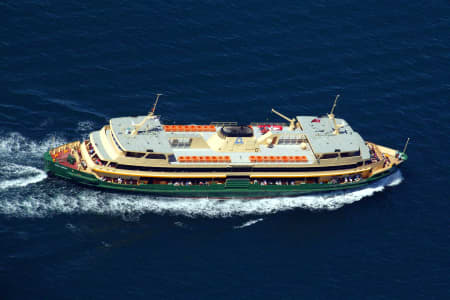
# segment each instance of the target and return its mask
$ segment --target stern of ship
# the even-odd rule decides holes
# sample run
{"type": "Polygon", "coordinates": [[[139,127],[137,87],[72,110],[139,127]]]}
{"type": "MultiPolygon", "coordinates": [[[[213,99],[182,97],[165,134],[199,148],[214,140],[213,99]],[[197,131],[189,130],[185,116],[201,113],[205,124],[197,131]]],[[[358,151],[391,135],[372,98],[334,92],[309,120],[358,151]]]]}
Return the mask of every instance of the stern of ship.
{"type": "Polygon", "coordinates": [[[85,171],[85,170],[80,149],[80,140],[51,149],[44,154],[45,170],[48,174],[67,179],[73,180],[82,184],[97,185],[98,181],[95,176],[85,171]]]}

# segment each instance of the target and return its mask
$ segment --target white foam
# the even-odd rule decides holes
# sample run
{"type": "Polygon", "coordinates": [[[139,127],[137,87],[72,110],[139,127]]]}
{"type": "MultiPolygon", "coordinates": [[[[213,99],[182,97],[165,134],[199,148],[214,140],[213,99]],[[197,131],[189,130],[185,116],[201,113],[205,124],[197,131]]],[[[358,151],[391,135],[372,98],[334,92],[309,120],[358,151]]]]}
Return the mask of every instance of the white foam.
{"type": "MultiPolygon", "coordinates": [[[[28,139],[17,133],[10,133],[4,136],[0,136],[0,178],[0,214],[22,217],[44,217],[54,214],[83,214],[87,213],[107,215],[120,215],[124,220],[136,221],[143,213],[169,214],[193,217],[201,216],[214,218],[221,217],[253,215],[263,215],[300,208],[312,210],[335,210],[347,204],[353,203],[382,190],[387,186],[399,185],[402,180],[401,172],[398,172],[363,189],[352,191],[300,196],[256,199],[241,199],[237,198],[226,200],[203,198],[199,199],[156,197],[150,195],[122,194],[93,190],[65,184],[60,182],[57,191],[52,187],[44,187],[36,188],[31,184],[43,181],[46,177],[45,172],[31,165],[42,164],[42,155],[49,147],[66,143],[61,137],[48,136],[38,142],[28,139]]],[[[93,124],[80,122],[78,130],[88,129],[93,124]]]]}
{"type": "Polygon", "coordinates": [[[93,130],[95,125],[94,122],[90,121],[80,121],[79,123],[78,121],[77,131],[82,132],[89,131],[93,130]]]}
{"type": "Polygon", "coordinates": [[[118,215],[127,220],[136,221],[141,214],[149,213],[178,215],[190,217],[208,217],[213,218],[234,216],[257,215],[265,215],[300,208],[311,210],[336,210],[347,204],[353,203],[382,190],[387,186],[400,183],[402,179],[400,170],[392,175],[368,186],[363,189],[352,191],[300,196],[296,197],[287,197],[256,199],[234,199],[224,200],[205,198],[198,199],[157,197],[128,194],[119,194],[87,189],[80,187],[75,187],[71,190],[67,188],[58,191],[54,191],[52,196],[41,192],[27,196],[18,195],[9,199],[0,202],[0,213],[21,217],[44,217],[55,214],[85,214],[118,215]]]}
{"type": "Polygon", "coordinates": [[[174,225],[180,228],[187,229],[191,229],[188,225],[180,221],[176,221],[175,223],[174,221],[174,225]]]}
{"type": "Polygon", "coordinates": [[[80,229],[76,226],[70,223],[67,223],[65,226],[66,228],[72,232],[78,232],[79,230],[80,229]]]}
{"type": "Polygon", "coordinates": [[[47,178],[47,174],[43,171],[34,167],[21,165],[11,163],[7,163],[0,167],[0,172],[3,174],[13,174],[16,176],[21,176],[20,178],[3,180],[4,181],[0,181],[0,190],[3,190],[11,188],[24,187],[30,184],[36,183],[41,181],[47,178]]]}
{"type": "Polygon", "coordinates": [[[261,221],[263,221],[263,218],[259,218],[259,219],[250,220],[242,224],[242,225],[232,227],[235,229],[239,229],[247,227],[255,224],[261,221]]]}
{"type": "Polygon", "coordinates": [[[101,241],[101,244],[106,248],[112,247],[110,246],[112,245],[104,241],[101,241]]]}
{"type": "MultiPolygon", "coordinates": [[[[44,180],[47,176],[44,171],[32,165],[42,165],[42,154],[54,143],[64,143],[60,138],[48,136],[43,140],[38,142],[28,139],[18,133],[11,133],[0,136],[0,191],[16,188],[22,188],[27,186],[44,180]]],[[[7,196],[9,199],[10,195],[7,196]]]]}
{"type": "Polygon", "coordinates": [[[91,132],[94,128],[95,126],[94,122],[90,121],[80,121],[78,124],[77,129],[77,133],[78,131],[81,135],[81,139],[85,140],[89,138],[90,131],[91,132]]]}
{"type": "Polygon", "coordinates": [[[25,137],[18,133],[13,132],[0,137],[0,157],[7,157],[15,162],[19,160],[27,159],[28,160],[37,158],[41,159],[42,155],[50,148],[59,145],[67,143],[63,138],[56,136],[51,135],[47,136],[41,141],[37,142],[29,139],[25,137]]]}

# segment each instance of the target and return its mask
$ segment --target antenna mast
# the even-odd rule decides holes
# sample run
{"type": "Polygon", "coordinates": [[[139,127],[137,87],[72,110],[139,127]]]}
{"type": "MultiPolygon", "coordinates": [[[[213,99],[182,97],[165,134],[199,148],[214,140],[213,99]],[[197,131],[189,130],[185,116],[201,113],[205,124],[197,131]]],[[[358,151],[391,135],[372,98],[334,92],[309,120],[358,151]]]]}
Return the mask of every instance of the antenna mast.
{"type": "MultiPolygon", "coordinates": [[[[295,130],[296,126],[296,119],[294,118],[291,119],[272,108],[271,112],[275,113],[276,114],[282,118],[286,120],[290,123],[289,129],[291,130],[295,130]]],[[[298,126],[297,127],[301,128],[300,124],[298,123],[297,122],[298,126]]]]}
{"type": "Polygon", "coordinates": [[[160,96],[164,94],[159,93],[155,95],[157,95],[155,102],[151,111],[149,114],[149,116],[153,116],[156,109],[157,104],[160,96]]]}
{"type": "Polygon", "coordinates": [[[405,153],[406,153],[406,151],[408,144],[410,140],[409,136],[405,144],[404,148],[402,152],[405,153]]]}
{"type": "Polygon", "coordinates": [[[331,119],[333,121],[334,125],[334,129],[333,134],[338,135],[339,135],[339,129],[342,127],[344,127],[344,125],[338,125],[335,118],[334,111],[337,104],[337,100],[338,100],[340,96],[339,93],[336,97],[330,113],[328,115],[329,119],[331,119]]]}
{"type": "Polygon", "coordinates": [[[329,115],[334,115],[334,110],[337,104],[338,98],[339,100],[340,95],[338,94],[336,97],[330,113],[329,115]]]}
{"type": "Polygon", "coordinates": [[[131,134],[133,136],[137,134],[139,129],[144,125],[147,120],[156,118],[155,117],[154,114],[159,98],[162,94],[158,93],[154,104],[152,109],[147,116],[145,116],[143,120],[140,123],[132,125],[135,127],[131,134]]]}

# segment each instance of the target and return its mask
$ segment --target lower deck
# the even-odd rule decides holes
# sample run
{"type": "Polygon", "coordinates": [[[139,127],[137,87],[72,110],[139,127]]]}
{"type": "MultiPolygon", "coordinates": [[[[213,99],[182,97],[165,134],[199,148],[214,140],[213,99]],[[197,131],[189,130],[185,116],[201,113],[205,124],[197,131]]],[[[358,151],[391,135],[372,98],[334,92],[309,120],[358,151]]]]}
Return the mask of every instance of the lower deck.
{"type": "MultiPolygon", "coordinates": [[[[368,172],[359,171],[337,173],[332,175],[316,176],[305,176],[305,174],[297,174],[288,178],[274,175],[267,177],[251,177],[247,175],[232,175],[221,177],[212,176],[204,178],[181,177],[175,178],[169,178],[145,176],[127,176],[115,174],[100,174],[86,170],[79,152],[79,142],[74,142],[49,151],[45,154],[46,168],[48,172],[57,176],[77,182],[84,185],[93,186],[106,189],[141,192],[171,196],[216,196],[239,195],[247,197],[257,197],[283,195],[291,195],[358,188],[393,173],[399,163],[399,158],[386,147],[374,148],[375,155],[378,157],[374,162],[373,168],[368,172]]],[[[400,162],[406,160],[406,155],[402,154],[402,158],[400,162]]]]}
{"type": "Polygon", "coordinates": [[[293,184],[274,181],[265,183],[239,179],[228,179],[224,182],[213,182],[206,184],[185,184],[153,183],[149,184],[145,183],[119,182],[112,182],[99,179],[92,175],[59,164],[48,160],[46,164],[46,169],[50,174],[87,186],[109,190],[129,192],[147,193],[164,196],[193,197],[237,197],[254,198],[284,196],[294,196],[298,195],[322,192],[327,192],[361,188],[373,182],[392,174],[397,169],[394,167],[369,178],[356,181],[340,183],[298,183],[293,184]]]}
{"type": "Polygon", "coordinates": [[[360,164],[340,166],[341,165],[309,168],[282,168],[276,167],[266,168],[263,173],[261,168],[255,168],[251,166],[233,166],[212,171],[207,168],[197,168],[174,170],[162,170],[156,167],[153,171],[133,170],[121,170],[103,166],[101,161],[96,155],[94,149],[85,142],[81,143],[77,141],[56,148],[48,151],[52,161],[68,168],[89,174],[101,181],[116,184],[134,185],[147,184],[155,184],[179,186],[190,186],[218,184],[225,184],[227,180],[237,178],[246,179],[250,184],[265,185],[283,185],[318,184],[347,184],[374,176],[402,163],[405,159],[404,154],[392,149],[367,142],[372,160],[360,164]]]}

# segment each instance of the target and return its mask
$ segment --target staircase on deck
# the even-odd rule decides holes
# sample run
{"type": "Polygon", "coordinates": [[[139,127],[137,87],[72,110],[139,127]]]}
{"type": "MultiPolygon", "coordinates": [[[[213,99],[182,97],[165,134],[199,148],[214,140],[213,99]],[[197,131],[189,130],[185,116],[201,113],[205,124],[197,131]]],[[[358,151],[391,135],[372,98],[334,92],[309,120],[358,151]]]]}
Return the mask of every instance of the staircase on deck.
{"type": "Polygon", "coordinates": [[[243,188],[248,188],[250,184],[250,180],[247,176],[246,178],[231,178],[227,179],[225,184],[225,188],[238,188],[236,189],[243,188]]]}

